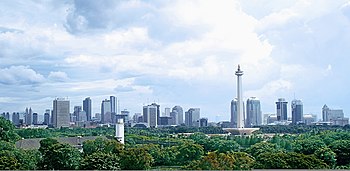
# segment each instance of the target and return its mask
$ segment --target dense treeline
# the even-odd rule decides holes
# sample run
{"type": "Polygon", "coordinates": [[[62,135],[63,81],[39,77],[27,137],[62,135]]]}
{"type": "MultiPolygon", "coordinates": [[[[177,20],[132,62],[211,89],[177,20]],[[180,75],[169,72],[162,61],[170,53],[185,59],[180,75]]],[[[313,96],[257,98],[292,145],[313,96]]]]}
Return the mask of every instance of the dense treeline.
{"type": "MultiPolygon", "coordinates": [[[[63,136],[106,135],[113,136],[114,128],[79,129],[59,129],[17,130],[7,121],[0,117],[0,170],[36,170],[40,169],[47,170],[73,170],[77,169],[100,170],[109,170],[126,169],[130,170],[147,169],[160,169],[169,168],[174,169],[233,170],[270,169],[350,169],[350,131],[343,127],[325,129],[321,127],[308,128],[303,126],[261,128],[263,130],[289,130],[280,134],[271,135],[257,134],[250,136],[209,136],[202,130],[198,128],[190,128],[194,134],[188,135],[177,133],[187,132],[185,127],[158,129],[126,129],[125,146],[112,138],[108,139],[98,138],[94,140],[85,141],[81,150],[67,144],[63,144],[52,138],[42,139],[38,150],[25,150],[16,148],[13,143],[22,137],[26,138],[31,137],[63,136]],[[296,130],[305,130],[310,129],[301,133],[296,130]],[[297,134],[291,134],[294,130],[297,134]]],[[[205,131],[223,133],[220,129],[209,128],[205,131]]]]}

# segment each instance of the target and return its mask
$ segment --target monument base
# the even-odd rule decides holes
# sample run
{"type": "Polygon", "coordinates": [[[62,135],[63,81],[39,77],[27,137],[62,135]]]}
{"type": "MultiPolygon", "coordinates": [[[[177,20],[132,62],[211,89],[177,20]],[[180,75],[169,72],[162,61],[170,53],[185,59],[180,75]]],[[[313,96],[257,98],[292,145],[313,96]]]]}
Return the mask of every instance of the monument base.
{"type": "Polygon", "coordinates": [[[231,135],[250,135],[255,131],[259,130],[261,128],[223,128],[224,131],[231,133],[231,135]]]}

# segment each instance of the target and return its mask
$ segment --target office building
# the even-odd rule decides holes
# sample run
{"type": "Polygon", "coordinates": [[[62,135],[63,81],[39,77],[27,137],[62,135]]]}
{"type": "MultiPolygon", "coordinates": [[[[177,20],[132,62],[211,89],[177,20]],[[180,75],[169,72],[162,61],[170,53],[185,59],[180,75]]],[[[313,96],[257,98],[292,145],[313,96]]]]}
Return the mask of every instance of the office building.
{"type": "Polygon", "coordinates": [[[202,127],[207,127],[208,125],[208,118],[200,118],[199,122],[199,126],[202,127]]]}
{"type": "Polygon", "coordinates": [[[342,109],[331,109],[326,105],[324,105],[322,109],[323,122],[330,122],[331,125],[338,125],[343,126],[349,123],[349,118],[346,118],[345,119],[344,114],[342,109]]]}
{"type": "Polygon", "coordinates": [[[292,124],[296,125],[297,124],[303,123],[303,115],[304,117],[303,110],[303,104],[301,100],[297,100],[295,99],[291,102],[292,118],[292,124]]]}
{"type": "Polygon", "coordinates": [[[170,116],[170,108],[164,108],[164,111],[163,116],[170,116]]]}
{"type": "Polygon", "coordinates": [[[37,113],[33,113],[33,123],[32,124],[34,125],[38,125],[38,114],[37,113]]]}
{"type": "Polygon", "coordinates": [[[277,121],[286,121],[288,120],[287,109],[287,102],[288,104],[287,100],[286,102],[284,98],[279,98],[277,102],[276,101],[277,121]]]}
{"type": "Polygon", "coordinates": [[[110,100],[106,99],[102,101],[101,106],[101,123],[107,124],[108,123],[112,123],[111,107],[111,105],[110,100]]]}
{"type": "Polygon", "coordinates": [[[114,96],[110,96],[110,104],[111,110],[110,108],[111,113],[117,114],[115,113],[117,113],[116,106],[116,97],[114,96]]]}
{"type": "Polygon", "coordinates": [[[15,113],[17,112],[13,112],[12,117],[12,122],[15,126],[19,126],[20,124],[20,119],[19,112],[15,113]]]}
{"type": "Polygon", "coordinates": [[[276,114],[269,114],[267,118],[267,125],[269,125],[273,124],[278,121],[277,116],[276,114]]]}
{"type": "Polygon", "coordinates": [[[50,110],[46,110],[46,112],[44,114],[44,120],[43,124],[46,125],[50,125],[51,124],[50,121],[50,110]]]}
{"type": "Polygon", "coordinates": [[[25,124],[28,125],[32,125],[33,120],[32,119],[32,110],[33,109],[29,108],[30,109],[26,108],[25,115],[25,124]]]}
{"type": "Polygon", "coordinates": [[[86,97],[84,101],[83,99],[83,111],[85,111],[87,117],[86,119],[87,121],[91,121],[92,115],[92,102],[90,98],[91,97],[87,97],[87,99],[86,97]]]}
{"type": "Polygon", "coordinates": [[[158,105],[154,103],[150,104],[152,105],[143,106],[143,118],[145,123],[147,123],[147,127],[157,127],[158,123],[159,120],[160,122],[160,116],[158,119],[159,113],[159,105],[158,105]]]}
{"type": "Polygon", "coordinates": [[[170,116],[161,116],[159,120],[160,120],[160,124],[159,122],[158,127],[159,125],[166,126],[172,125],[171,124],[172,121],[170,116]]]}
{"type": "Polygon", "coordinates": [[[262,117],[261,110],[260,101],[258,98],[254,97],[251,97],[247,99],[246,110],[246,127],[249,128],[256,126],[258,126],[262,124],[262,117]]]}
{"type": "Polygon", "coordinates": [[[312,124],[317,122],[317,115],[313,114],[304,114],[303,117],[303,123],[307,125],[312,125],[312,124]]]}
{"type": "Polygon", "coordinates": [[[58,128],[65,127],[69,127],[70,125],[70,117],[69,119],[70,113],[70,101],[63,98],[58,98],[53,101],[53,116],[52,114],[53,122],[53,127],[58,128]]]}
{"type": "Polygon", "coordinates": [[[6,112],[5,117],[6,120],[10,120],[10,113],[8,112],[6,112]]]}
{"type": "Polygon", "coordinates": [[[127,123],[125,124],[129,123],[129,116],[130,112],[128,110],[124,109],[125,110],[121,111],[121,113],[116,115],[116,120],[121,119],[123,119],[123,123],[127,123]]]}
{"type": "Polygon", "coordinates": [[[188,126],[199,126],[200,113],[200,109],[198,108],[191,108],[186,112],[185,113],[185,125],[188,126]]]}
{"type": "Polygon", "coordinates": [[[140,113],[135,113],[133,116],[133,123],[138,123],[143,122],[142,114],[140,113]]]}
{"type": "Polygon", "coordinates": [[[179,125],[178,112],[177,111],[173,111],[171,112],[170,113],[170,118],[171,116],[170,125],[179,125]]]}
{"type": "Polygon", "coordinates": [[[175,106],[172,108],[172,112],[176,112],[177,113],[176,116],[177,117],[175,123],[175,125],[180,125],[184,123],[183,116],[183,108],[180,106],[175,106]]]}
{"type": "MultiPolygon", "coordinates": [[[[231,101],[230,111],[231,115],[230,121],[231,125],[230,127],[235,128],[237,128],[237,124],[238,114],[237,109],[238,111],[238,101],[236,97],[235,99],[231,101]]],[[[243,102],[242,101],[243,111],[243,120],[245,123],[245,113],[244,106],[245,106],[243,102]]]]}

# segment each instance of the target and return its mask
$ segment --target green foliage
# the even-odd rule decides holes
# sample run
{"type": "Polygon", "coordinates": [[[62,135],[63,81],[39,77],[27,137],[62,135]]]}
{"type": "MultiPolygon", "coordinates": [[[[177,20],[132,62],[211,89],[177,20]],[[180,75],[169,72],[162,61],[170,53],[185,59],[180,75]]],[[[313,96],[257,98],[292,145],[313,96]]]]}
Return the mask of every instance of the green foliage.
{"type": "Polygon", "coordinates": [[[14,126],[11,122],[11,121],[4,119],[6,118],[0,117],[0,140],[10,142],[14,142],[20,139],[20,137],[14,131],[15,127],[14,126]]]}
{"type": "Polygon", "coordinates": [[[152,165],[153,161],[153,159],[151,155],[147,152],[145,148],[127,148],[129,149],[124,149],[121,154],[120,162],[122,171],[123,170],[143,170],[150,169],[152,165]]]}
{"type": "Polygon", "coordinates": [[[85,157],[81,163],[81,165],[80,169],[87,170],[116,170],[120,169],[119,157],[117,157],[117,155],[109,153],[97,152],[86,156],[85,157]]]}
{"type": "Polygon", "coordinates": [[[184,169],[193,170],[247,170],[252,169],[253,163],[254,165],[254,161],[247,153],[241,152],[223,153],[213,152],[209,152],[207,156],[203,157],[199,160],[195,160],[189,163],[188,165],[184,166],[184,169]]]}
{"type": "Polygon", "coordinates": [[[307,155],[314,154],[316,150],[323,148],[327,147],[326,146],[324,142],[318,139],[304,139],[300,140],[296,140],[293,144],[294,153],[295,152],[305,154],[307,155]]]}
{"type": "Polygon", "coordinates": [[[14,156],[0,156],[0,170],[19,170],[20,166],[17,160],[14,156]]]}
{"type": "Polygon", "coordinates": [[[285,153],[284,152],[274,153],[269,152],[267,153],[263,153],[259,155],[256,159],[256,162],[254,168],[257,169],[325,169],[329,167],[329,166],[325,164],[322,160],[318,159],[313,155],[306,155],[293,152],[289,152],[285,153]]]}
{"type": "Polygon", "coordinates": [[[257,157],[261,154],[264,153],[271,152],[269,153],[274,153],[283,152],[283,149],[278,148],[276,144],[274,144],[267,142],[259,142],[261,143],[257,143],[253,145],[249,148],[246,151],[251,155],[256,158],[257,157]]]}
{"type": "Polygon", "coordinates": [[[328,165],[333,169],[335,167],[336,163],[336,155],[331,149],[327,147],[322,147],[324,148],[317,149],[314,154],[318,159],[320,159],[328,165]]]}
{"type": "Polygon", "coordinates": [[[40,143],[43,145],[47,145],[40,149],[39,149],[42,154],[43,158],[42,162],[41,163],[41,169],[49,170],[54,169],[67,170],[78,169],[80,164],[81,159],[80,152],[75,148],[67,144],[65,144],[55,143],[55,141],[51,139],[47,139],[44,141],[43,139],[40,143]]]}
{"type": "Polygon", "coordinates": [[[197,144],[189,142],[184,142],[184,143],[178,146],[176,146],[176,151],[178,151],[178,152],[176,156],[177,161],[179,164],[180,165],[185,165],[192,161],[192,160],[196,160],[200,159],[203,154],[204,154],[203,149],[203,147],[197,144]]]}
{"type": "Polygon", "coordinates": [[[176,165],[176,156],[178,153],[175,148],[176,147],[161,147],[160,145],[154,144],[146,144],[148,145],[144,145],[140,146],[140,147],[145,149],[152,157],[154,160],[153,165],[156,166],[171,166],[176,165]]]}
{"type": "Polygon", "coordinates": [[[336,153],[336,157],[337,165],[339,166],[343,165],[347,165],[350,164],[350,140],[337,140],[330,144],[329,147],[332,151],[336,153]]]}
{"type": "Polygon", "coordinates": [[[83,145],[83,149],[84,155],[89,155],[97,152],[110,153],[116,154],[118,155],[121,151],[123,147],[123,145],[119,142],[116,140],[111,140],[99,138],[98,138],[94,140],[89,140],[84,142],[83,145]]]}

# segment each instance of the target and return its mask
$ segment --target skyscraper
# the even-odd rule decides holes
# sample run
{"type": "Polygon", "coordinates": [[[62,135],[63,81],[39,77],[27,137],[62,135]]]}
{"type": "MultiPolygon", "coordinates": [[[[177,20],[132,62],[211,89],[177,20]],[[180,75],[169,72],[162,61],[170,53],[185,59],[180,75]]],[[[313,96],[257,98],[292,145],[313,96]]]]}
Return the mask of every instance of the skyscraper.
{"type": "Polygon", "coordinates": [[[176,125],[180,125],[184,123],[183,118],[183,108],[180,106],[175,106],[172,108],[172,112],[177,112],[177,118],[176,125]]]}
{"type": "Polygon", "coordinates": [[[116,108],[116,97],[114,96],[110,96],[110,102],[111,110],[110,108],[111,113],[117,114],[115,113],[117,113],[116,108]]]}
{"type": "Polygon", "coordinates": [[[331,109],[326,105],[324,105],[322,109],[322,114],[324,123],[325,122],[329,122],[333,125],[339,125],[343,126],[347,124],[349,124],[349,118],[345,118],[344,115],[344,113],[342,109],[331,109]]]}
{"type": "Polygon", "coordinates": [[[235,99],[231,101],[231,119],[230,121],[233,128],[237,128],[237,98],[235,98],[235,99]]]}
{"type": "Polygon", "coordinates": [[[38,113],[33,113],[33,125],[38,125],[38,113]]]}
{"type": "Polygon", "coordinates": [[[112,123],[111,110],[111,105],[110,100],[106,99],[102,101],[101,106],[101,122],[104,123],[112,123]]]}
{"type": "Polygon", "coordinates": [[[294,99],[291,103],[292,115],[292,124],[296,125],[296,124],[304,122],[303,121],[303,104],[301,100],[294,99]]]}
{"type": "Polygon", "coordinates": [[[58,98],[53,101],[53,117],[52,115],[53,121],[53,127],[58,128],[64,127],[68,127],[71,125],[69,124],[70,118],[70,101],[63,98],[58,98]]]}
{"type": "Polygon", "coordinates": [[[144,122],[146,122],[148,127],[157,127],[159,118],[158,119],[159,113],[159,105],[158,105],[154,103],[150,104],[152,105],[143,106],[143,116],[144,122]]]}
{"type": "Polygon", "coordinates": [[[49,125],[50,123],[50,109],[47,109],[44,114],[44,120],[43,124],[45,125],[49,125]]]}
{"type": "Polygon", "coordinates": [[[25,121],[26,125],[32,125],[33,120],[32,119],[32,110],[33,109],[29,108],[30,109],[26,108],[25,117],[25,121]]]}
{"type": "Polygon", "coordinates": [[[279,98],[277,102],[276,103],[277,117],[277,121],[287,121],[288,117],[287,119],[287,102],[288,104],[287,100],[286,102],[284,98],[279,98]]]}
{"type": "Polygon", "coordinates": [[[191,108],[186,112],[185,113],[185,122],[186,126],[199,126],[200,112],[200,108],[191,108]]]}
{"type": "Polygon", "coordinates": [[[249,127],[257,126],[262,124],[262,117],[261,110],[260,101],[258,98],[254,97],[251,97],[247,99],[246,110],[246,127],[251,128],[249,127]]]}
{"type": "Polygon", "coordinates": [[[86,97],[84,101],[83,99],[83,111],[85,111],[87,118],[86,120],[89,121],[91,121],[92,113],[92,102],[90,98],[91,97],[87,97],[87,99],[86,97]]]}
{"type": "Polygon", "coordinates": [[[14,112],[13,111],[12,118],[12,122],[15,126],[19,126],[20,122],[19,119],[20,121],[19,113],[17,112],[18,113],[14,112]]]}

